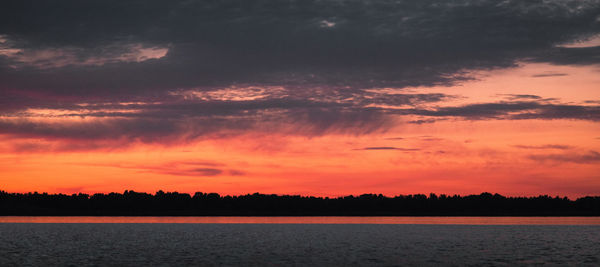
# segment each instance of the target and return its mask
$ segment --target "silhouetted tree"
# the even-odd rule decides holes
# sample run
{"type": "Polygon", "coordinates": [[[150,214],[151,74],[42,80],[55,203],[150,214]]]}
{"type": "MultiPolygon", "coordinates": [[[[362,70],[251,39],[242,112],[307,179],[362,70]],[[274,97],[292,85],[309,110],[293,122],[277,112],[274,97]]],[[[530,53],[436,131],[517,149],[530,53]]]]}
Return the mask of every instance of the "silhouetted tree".
{"type": "Polygon", "coordinates": [[[358,196],[350,195],[336,198],[290,195],[267,195],[258,193],[236,196],[221,196],[216,193],[197,192],[192,196],[185,193],[157,191],[154,195],[127,190],[122,193],[96,194],[91,195],[81,193],[72,195],[39,193],[8,193],[0,190],[0,215],[182,215],[362,215],[378,216],[383,215],[413,215],[478,216],[500,216],[504,215],[519,216],[535,215],[540,216],[555,215],[600,216],[600,196],[590,196],[577,199],[573,201],[565,197],[542,195],[535,197],[507,197],[486,192],[478,195],[459,196],[437,195],[432,193],[428,196],[421,194],[387,197],[380,194],[365,194],[358,196]]]}

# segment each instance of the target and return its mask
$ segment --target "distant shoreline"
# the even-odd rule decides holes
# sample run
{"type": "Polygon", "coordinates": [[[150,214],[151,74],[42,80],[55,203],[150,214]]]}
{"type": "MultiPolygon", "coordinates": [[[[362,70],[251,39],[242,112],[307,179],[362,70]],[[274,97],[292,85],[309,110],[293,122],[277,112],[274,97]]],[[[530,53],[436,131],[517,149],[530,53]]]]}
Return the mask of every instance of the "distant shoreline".
{"type": "Polygon", "coordinates": [[[10,215],[0,214],[0,217],[177,217],[185,218],[188,217],[240,217],[244,218],[261,217],[313,217],[317,218],[324,217],[347,217],[351,218],[356,217],[379,217],[383,218],[388,217],[415,217],[420,218],[437,217],[442,218],[446,217],[450,218],[473,217],[481,218],[490,217],[488,218],[502,217],[506,218],[511,217],[519,218],[523,217],[534,218],[552,218],[556,217],[565,218],[588,217],[600,217],[600,215],[277,215],[279,214],[271,215],[105,215],[84,215],[80,214],[68,215],[51,215],[47,214],[39,215],[10,215]]]}
{"type": "Polygon", "coordinates": [[[236,216],[243,217],[274,216],[281,217],[300,216],[304,217],[315,216],[331,217],[336,216],[360,217],[364,216],[379,217],[391,216],[432,217],[557,217],[600,216],[600,196],[589,196],[571,200],[565,197],[552,197],[545,195],[534,197],[506,197],[498,194],[484,193],[477,195],[426,195],[420,194],[389,197],[378,194],[365,194],[357,196],[347,196],[334,198],[291,195],[268,195],[259,193],[235,196],[222,196],[218,194],[197,192],[193,195],[183,193],[159,191],[155,194],[141,193],[127,190],[122,193],[96,194],[80,194],[14,193],[0,192],[0,216],[122,216],[126,217],[163,216],[187,217],[192,216],[236,216]]]}

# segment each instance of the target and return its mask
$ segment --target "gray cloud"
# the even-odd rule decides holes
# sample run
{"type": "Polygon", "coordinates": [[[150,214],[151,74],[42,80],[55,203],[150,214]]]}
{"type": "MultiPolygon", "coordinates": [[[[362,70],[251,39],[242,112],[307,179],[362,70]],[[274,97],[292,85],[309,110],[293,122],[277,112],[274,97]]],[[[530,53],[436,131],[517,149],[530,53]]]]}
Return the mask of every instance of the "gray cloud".
{"type": "Polygon", "coordinates": [[[406,110],[397,112],[403,114],[412,114],[435,117],[461,117],[470,120],[491,119],[489,118],[498,119],[572,119],[596,121],[600,120],[600,106],[587,106],[563,104],[551,104],[542,102],[530,101],[516,101],[512,102],[487,103],[475,104],[471,104],[454,107],[443,107],[436,110],[406,110]]]}
{"type": "Polygon", "coordinates": [[[452,2],[437,0],[413,1],[347,1],[227,0],[214,2],[198,1],[118,1],[114,0],[39,2],[8,0],[0,12],[0,32],[4,56],[0,56],[0,88],[3,94],[15,90],[63,96],[119,98],[154,95],[181,88],[211,88],[239,84],[287,86],[291,88],[322,87],[347,87],[360,88],[449,84],[467,79],[466,70],[511,67],[516,60],[544,61],[559,64],[598,64],[597,47],[577,48],[555,47],[560,44],[582,39],[600,32],[600,24],[597,19],[600,9],[600,1],[521,1],[465,0],[452,2]],[[23,63],[23,58],[35,58],[36,53],[52,53],[65,64],[52,68],[23,63]],[[148,60],[131,60],[131,54],[143,48],[169,49],[164,57],[148,60]],[[16,57],[15,49],[23,52],[16,57]],[[97,64],[80,65],[90,61],[97,64]]]}
{"type": "Polygon", "coordinates": [[[565,145],[552,144],[548,144],[546,145],[514,145],[512,146],[517,148],[524,149],[550,149],[565,150],[573,148],[573,146],[565,145]]]}
{"type": "MultiPolygon", "coordinates": [[[[600,119],[600,107],[557,103],[532,95],[511,95],[503,102],[438,107],[436,104],[458,97],[444,93],[414,94],[373,93],[373,88],[449,85],[471,80],[470,71],[511,67],[518,61],[545,62],[556,64],[598,64],[598,47],[558,47],[562,44],[600,34],[600,0],[522,1],[466,0],[381,1],[243,0],[202,1],[198,0],[131,0],[53,1],[7,0],[0,12],[0,134],[30,138],[77,140],[71,148],[101,147],[112,139],[124,144],[132,141],[149,142],[179,142],[211,135],[234,134],[250,130],[275,131],[303,135],[320,135],[328,133],[361,134],[387,130],[398,123],[397,117],[406,115],[408,123],[420,124],[453,118],[472,120],[489,119],[571,119],[596,121],[600,119]],[[251,99],[199,96],[193,95],[249,87],[264,89],[264,94],[251,99]],[[30,109],[61,110],[61,114],[32,115],[30,109]],[[33,120],[34,116],[46,116],[58,120],[50,121],[33,120]],[[58,121],[65,118],[87,118],[83,120],[58,121]]],[[[37,149],[24,142],[17,150],[37,149]]]]}
{"type": "Polygon", "coordinates": [[[431,141],[435,142],[444,140],[443,138],[429,137],[420,139],[422,141],[431,141]]]}
{"type": "Polygon", "coordinates": [[[545,162],[571,163],[588,164],[600,162],[600,153],[596,151],[591,150],[586,153],[575,153],[553,154],[548,154],[530,155],[529,158],[536,161],[545,162]]]}
{"type": "Polygon", "coordinates": [[[564,48],[560,47],[546,50],[544,50],[530,60],[537,62],[547,62],[555,64],[564,65],[579,65],[600,64],[600,46],[596,46],[594,47],[586,47],[564,48]]]}
{"type": "Polygon", "coordinates": [[[542,73],[540,74],[535,74],[530,77],[532,77],[536,78],[553,77],[568,76],[568,74],[564,73],[542,73]]]}
{"type": "Polygon", "coordinates": [[[75,163],[80,165],[95,166],[109,167],[131,169],[139,170],[139,171],[165,174],[179,176],[206,177],[225,175],[241,176],[246,174],[243,171],[234,169],[226,170],[217,167],[225,167],[226,164],[208,161],[174,161],[155,165],[142,165],[138,164],[116,163],[103,164],[75,163]]]}
{"type": "MultiPolygon", "coordinates": [[[[545,102],[522,101],[487,103],[440,107],[430,106],[424,109],[420,106],[438,103],[438,97],[426,98],[428,102],[410,102],[414,108],[399,108],[392,105],[405,106],[404,102],[395,103],[396,99],[390,102],[390,107],[370,107],[371,103],[361,97],[345,101],[345,96],[322,98],[317,100],[286,98],[264,98],[252,100],[227,101],[221,100],[188,100],[180,98],[158,103],[107,103],[91,105],[57,104],[55,110],[62,112],[54,115],[20,112],[7,112],[5,116],[0,118],[0,134],[25,138],[42,138],[48,140],[67,140],[71,142],[64,150],[77,150],[97,147],[110,146],[110,141],[120,147],[128,143],[140,142],[165,144],[190,141],[201,138],[236,135],[249,131],[279,132],[292,135],[317,136],[333,133],[357,135],[386,131],[401,122],[398,118],[404,116],[418,116],[431,123],[443,119],[487,120],[492,119],[570,119],[594,121],[600,120],[600,107],[587,105],[550,104],[545,102]],[[39,120],[38,117],[46,117],[50,120],[39,120]]],[[[26,142],[21,144],[15,144],[14,150],[21,151],[32,150],[31,144],[26,142]]],[[[406,99],[413,99],[412,95],[406,95],[406,99]]],[[[374,99],[384,99],[384,96],[378,96],[374,99]]],[[[422,140],[437,140],[429,137],[422,140]]]]}
{"type": "Polygon", "coordinates": [[[412,120],[407,122],[413,124],[419,124],[417,125],[424,124],[433,123],[439,120],[433,119],[420,119],[418,120],[412,120]]]}
{"type": "Polygon", "coordinates": [[[421,149],[413,148],[408,148],[390,147],[385,146],[381,147],[367,147],[353,150],[391,150],[408,151],[418,151],[421,149]]]}
{"type": "Polygon", "coordinates": [[[243,171],[232,169],[230,170],[228,170],[228,174],[234,176],[243,176],[247,174],[243,171]]]}
{"type": "Polygon", "coordinates": [[[537,95],[523,94],[503,94],[500,96],[504,96],[508,99],[513,100],[541,100],[542,98],[542,97],[537,95]]]}
{"type": "Polygon", "coordinates": [[[223,171],[219,169],[209,168],[198,168],[189,170],[188,169],[188,173],[195,176],[213,176],[221,174],[223,171]]]}

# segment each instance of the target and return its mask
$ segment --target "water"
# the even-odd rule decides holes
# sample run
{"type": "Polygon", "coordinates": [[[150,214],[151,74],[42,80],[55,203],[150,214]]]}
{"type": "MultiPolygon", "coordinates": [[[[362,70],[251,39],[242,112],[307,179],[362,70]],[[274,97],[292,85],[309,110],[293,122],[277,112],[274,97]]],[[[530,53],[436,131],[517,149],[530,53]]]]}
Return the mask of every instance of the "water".
{"type": "Polygon", "coordinates": [[[249,223],[264,224],[448,224],[471,225],[600,225],[600,217],[452,217],[430,216],[417,217],[383,216],[379,217],[367,216],[286,216],[277,217],[261,216],[207,216],[203,217],[141,216],[0,216],[0,223],[194,223],[245,224],[249,223]]]}
{"type": "MultiPolygon", "coordinates": [[[[600,227],[596,218],[571,219],[571,224],[566,224],[566,218],[560,218],[562,225],[552,225],[553,217],[537,218],[519,218],[526,223],[516,224],[519,220],[502,217],[460,219],[456,217],[438,218],[440,224],[402,224],[412,222],[434,223],[436,217],[388,217],[384,220],[380,217],[310,217],[303,219],[291,217],[111,217],[20,217],[24,220],[60,221],[64,223],[0,223],[0,266],[65,266],[94,265],[109,266],[138,265],[267,266],[341,266],[373,266],[410,265],[416,266],[463,265],[579,265],[598,266],[600,262],[600,227]],[[83,223],[79,221],[94,220],[113,223],[83,223]],[[144,218],[150,222],[172,222],[168,223],[138,223],[144,218]],[[377,224],[372,222],[386,223],[395,222],[397,224],[377,224]],[[219,220],[224,223],[209,223],[219,220]]],[[[1,217],[0,222],[15,221],[17,217],[1,217]]]]}

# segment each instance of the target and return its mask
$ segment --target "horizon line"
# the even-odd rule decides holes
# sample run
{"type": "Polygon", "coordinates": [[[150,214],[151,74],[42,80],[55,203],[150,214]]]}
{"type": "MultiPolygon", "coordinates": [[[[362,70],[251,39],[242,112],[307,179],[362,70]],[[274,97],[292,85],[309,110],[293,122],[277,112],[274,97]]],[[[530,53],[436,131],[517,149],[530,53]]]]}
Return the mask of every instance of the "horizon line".
{"type": "Polygon", "coordinates": [[[567,199],[570,201],[574,201],[585,198],[600,198],[600,195],[587,195],[575,198],[568,197],[567,195],[552,195],[548,194],[526,195],[505,195],[498,193],[492,193],[487,191],[483,191],[480,193],[458,194],[437,193],[431,192],[426,194],[422,193],[402,194],[390,195],[379,193],[371,193],[349,194],[334,196],[322,196],[306,194],[268,193],[255,192],[242,194],[223,194],[215,192],[210,192],[196,191],[192,193],[173,191],[165,191],[161,189],[158,190],[154,193],[126,189],[122,192],[103,192],[87,193],[80,191],[81,192],[65,193],[61,192],[55,193],[33,191],[25,192],[10,192],[0,189],[0,194],[17,194],[26,195],[30,194],[49,195],[58,195],[71,196],[86,195],[89,197],[96,195],[103,195],[118,194],[122,195],[135,193],[136,194],[144,194],[152,196],[156,196],[160,194],[172,194],[187,195],[193,198],[196,194],[200,194],[217,196],[221,198],[226,197],[237,197],[258,195],[261,196],[271,196],[284,197],[286,196],[308,198],[337,199],[352,197],[360,197],[371,196],[389,198],[423,196],[427,199],[445,197],[445,198],[477,196],[481,196],[488,195],[493,197],[514,198],[541,198],[539,197],[552,198],[567,199]]]}

